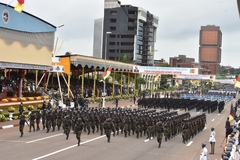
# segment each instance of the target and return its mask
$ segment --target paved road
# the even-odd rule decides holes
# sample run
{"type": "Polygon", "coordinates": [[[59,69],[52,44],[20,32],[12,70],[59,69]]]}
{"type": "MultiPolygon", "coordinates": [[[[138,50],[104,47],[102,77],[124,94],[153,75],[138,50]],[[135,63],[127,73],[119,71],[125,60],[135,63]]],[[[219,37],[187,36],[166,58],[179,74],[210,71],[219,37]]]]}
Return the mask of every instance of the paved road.
{"type": "MultiPolygon", "coordinates": [[[[210,151],[210,144],[207,142],[210,134],[210,128],[214,127],[217,133],[216,140],[215,154],[213,155],[208,154],[208,160],[219,160],[223,149],[221,145],[224,139],[225,129],[224,127],[226,118],[227,118],[230,112],[230,102],[225,105],[225,109],[220,115],[216,112],[207,115],[207,122],[205,130],[204,130],[187,143],[183,145],[181,134],[166,142],[163,141],[161,148],[158,148],[157,140],[155,138],[147,142],[143,142],[146,138],[145,136],[138,139],[133,134],[129,137],[125,138],[123,134],[121,134],[111,138],[111,143],[107,143],[107,138],[97,133],[88,135],[85,133],[82,134],[82,141],[81,146],[77,146],[77,141],[73,132],[71,133],[68,141],[63,133],[63,130],[47,133],[43,130],[29,133],[27,125],[24,129],[25,133],[21,139],[18,127],[0,130],[0,144],[1,148],[0,151],[1,159],[6,160],[25,160],[32,159],[36,160],[40,159],[53,160],[61,160],[63,159],[74,160],[78,159],[83,160],[138,160],[154,160],[158,159],[163,160],[198,160],[200,155],[201,143],[205,142],[209,151],[210,151]]],[[[132,105],[132,102],[128,101],[119,101],[119,106],[123,106],[132,105]]],[[[192,117],[200,112],[191,111],[192,117]]],[[[114,106],[111,101],[107,106],[115,107],[114,106]]],[[[179,114],[185,112],[181,110],[179,114]]]]}

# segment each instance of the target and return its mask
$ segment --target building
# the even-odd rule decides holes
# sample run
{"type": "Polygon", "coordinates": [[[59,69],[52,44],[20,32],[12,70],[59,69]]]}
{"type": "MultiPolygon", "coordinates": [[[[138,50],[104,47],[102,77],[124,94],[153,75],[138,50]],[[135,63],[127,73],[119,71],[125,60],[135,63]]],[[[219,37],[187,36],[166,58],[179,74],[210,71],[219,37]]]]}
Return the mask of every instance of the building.
{"type": "Polygon", "coordinates": [[[222,37],[222,33],[219,26],[212,25],[208,25],[206,26],[202,26],[200,31],[200,35],[199,46],[200,44],[199,51],[199,62],[201,66],[201,67],[206,69],[211,70],[211,74],[219,74],[220,72],[221,54],[222,37]]]}
{"type": "Polygon", "coordinates": [[[129,5],[121,5],[120,1],[116,0],[105,0],[104,16],[102,24],[102,30],[101,28],[100,21],[95,21],[95,28],[94,34],[101,35],[98,37],[94,37],[94,49],[93,56],[99,58],[113,60],[117,61],[121,59],[124,55],[128,55],[132,61],[136,64],[141,65],[147,65],[154,66],[154,54],[156,38],[156,32],[158,24],[158,17],[145,10],[140,7],[137,7],[129,5]],[[96,45],[101,43],[101,50],[99,50],[99,46],[96,45]],[[102,36],[101,42],[99,42],[99,37],[102,36]],[[102,32],[100,34],[95,32],[102,32]]]}
{"type": "Polygon", "coordinates": [[[154,60],[154,66],[158,66],[167,65],[169,64],[165,61],[167,60],[164,60],[163,58],[159,60],[154,60]]]}
{"type": "Polygon", "coordinates": [[[194,58],[187,58],[186,55],[178,55],[178,57],[170,57],[169,60],[169,65],[173,67],[189,68],[193,68],[195,60],[194,58]]]}

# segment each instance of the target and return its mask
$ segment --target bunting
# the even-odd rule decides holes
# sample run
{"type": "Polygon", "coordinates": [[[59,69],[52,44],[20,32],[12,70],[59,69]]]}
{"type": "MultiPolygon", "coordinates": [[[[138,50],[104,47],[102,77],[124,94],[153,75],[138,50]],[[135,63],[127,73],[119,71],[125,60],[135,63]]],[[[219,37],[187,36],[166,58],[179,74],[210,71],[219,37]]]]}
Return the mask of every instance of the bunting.
{"type": "Polygon", "coordinates": [[[23,11],[24,7],[24,0],[17,0],[18,2],[16,6],[15,5],[14,10],[20,13],[23,11]]]}
{"type": "Polygon", "coordinates": [[[111,73],[112,69],[110,66],[104,74],[103,73],[103,78],[104,80],[109,77],[110,73],[111,73]]]}

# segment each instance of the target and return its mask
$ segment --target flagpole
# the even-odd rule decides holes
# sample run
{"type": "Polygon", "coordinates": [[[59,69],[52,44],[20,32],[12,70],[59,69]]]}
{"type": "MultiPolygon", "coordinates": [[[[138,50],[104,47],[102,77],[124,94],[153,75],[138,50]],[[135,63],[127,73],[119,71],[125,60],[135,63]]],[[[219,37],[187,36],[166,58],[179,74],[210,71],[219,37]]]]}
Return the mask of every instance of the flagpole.
{"type": "MultiPolygon", "coordinates": [[[[104,73],[106,71],[107,73],[106,66],[106,60],[107,46],[107,39],[108,35],[112,33],[113,32],[106,32],[105,37],[105,47],[104,60],[105,60],[104,63],[104,73]]],[[[105,104],[106,92],[106,80],[105,78],[103,82],[104,84],[103,88],[102,101],[102,108],[105,108],[105,104]]]]}

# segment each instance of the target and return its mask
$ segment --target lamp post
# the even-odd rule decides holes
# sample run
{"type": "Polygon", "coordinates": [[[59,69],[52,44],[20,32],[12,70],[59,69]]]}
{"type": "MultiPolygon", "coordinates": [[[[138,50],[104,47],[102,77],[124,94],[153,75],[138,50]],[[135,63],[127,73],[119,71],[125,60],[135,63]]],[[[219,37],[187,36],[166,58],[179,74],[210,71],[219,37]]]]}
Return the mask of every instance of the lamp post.
{"type": "MultiPolygon", "coordinates": [[[[106,60],[107,46],[107,41],[108,35],[112,33],[113,32],[106,32],[105,37],[105,50],[104,61],[105,59],[104,64],[104,72],[106,72],[106,60]]],[[[102,102],[102,107],[105,108],[105,104],[106,92],[106,81],[104,78],[104,83],[103,81],[104,85],[103,89],[102,102]]]]}

